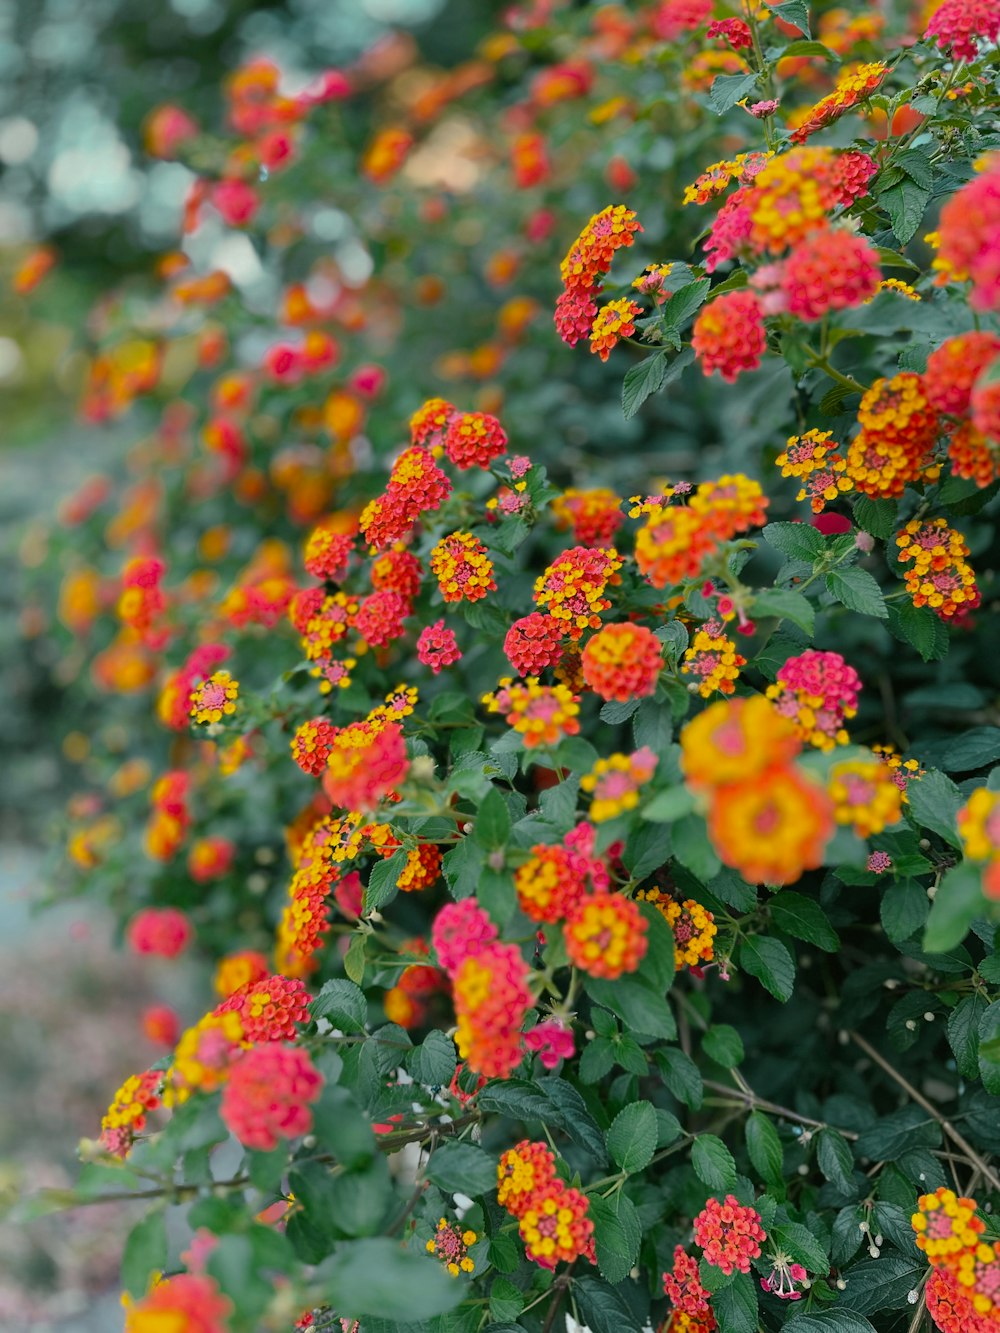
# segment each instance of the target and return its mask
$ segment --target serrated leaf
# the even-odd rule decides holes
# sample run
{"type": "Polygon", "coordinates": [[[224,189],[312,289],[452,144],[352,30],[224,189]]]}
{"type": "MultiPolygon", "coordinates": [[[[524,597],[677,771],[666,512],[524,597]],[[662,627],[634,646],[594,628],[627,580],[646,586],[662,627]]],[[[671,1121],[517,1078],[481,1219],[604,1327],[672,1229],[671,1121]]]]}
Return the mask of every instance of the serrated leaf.
{"type": "Polygon", "coordinates": [[[750,936],[741,941],[738,953],[738,964],[744,971],[757,978],[766,989],[780,1001],[785,1002],[792,996],[795,976],[795,963],[786,947],[778,940],[765,936],[750,936]]]}
{"type": "Polygon", "coordinates": [[[421,1044],[410,1053],[407,1061],[410,1074],[416,1082],[428,1087],[447,1086],[454,1074],[457,1064],[457,1057],[453,1040],[440,1030],[435,1029],[430,1032],[421,1044]]]}
{"type": "Polygon", "coordinates": [[[682,786],[657,793],[641,811],[641,817],[650,822],[672,824],[688,815],[694,809],[694,798],[688,788],[682,786]]]}
{"type": "Polygon", "coordinates": [[[930,190],[918,184],[908,176],[904,176],[899,182],[879,194],[878,202],[888,213],[893,233],[900,245],[906,245],[915,235],[920,225],[930,198],[930,190]]]}
{"type": "Polygon", "coordinates": [[[704,1094],[702,1077],[693,1061],[677,1047],[667,1047],[657,1053],[656,1061],[662,1072],[665,1085],[674,1096],[693,1110],[701,1106],[704,1094]]]}
{"type": "Polygon", "coordinates": [[[701,1048],[708,1057],[723,1067],[732,1068],[740,1064],[744,1057],[744,1046],[739,1034],[731,1025],[719,1024],[711,1027],[702,1035],[701,1048]]]}
{"type": "Polygon", "coordinates": [[[622,1170],[629,1174],[642,1170],[649,1163],[656,1149],[658,1130],[654,1107],[648,1102],[637,1102],[625,1107],[615,1118],[606,1134],[607,1148],[613,1159],[622,1170]]]}
{"type": "Polygon", "coordinates": [[[852,1195],[854,1188],[853,1172],[854,1168],[853,1153],[847,1141],[834,1129],[822,1129],[816,1137],[817,1162],[823,1175],[844,1194],[852,1195]]]}
{"type": "Polygon", "coordinates": [[[921,756],[925,763],[948,773],[967,773],[997,762],[1000,758],[1000,727],[981,725],[959,735],[926,744],[922,749],[921,756]]]}
{"type": "Polygon", "coordinates": [[[855,521],[862,530],[882,540],[888,539],[898,527],[898,503],[893,500],[873,498],[859,494],[854,501],[853,514],[855,521]]]}
{"type": "Polygon", "coordinates": [[[745,1126],[745,1136],[748,1152],[752,1165],[766,1184],[776,1186],[782,1182],[783,1172],[783,1150],[780,1138],[771,1120],[762,1112],[754,1111],[748,1116],[745,1126]]]}
{"type": "Polygon", "coordinates": [[[599,1271],[608,1282],[616,1285],[626,1278],[638,1259],[642,1230],[635,1204],[620,1190],[607,1199],[591,1196],[588,1214],[594,1225],[594,1242],[599,1271]]]}
{"type": "Polygon", "coordinates": [[[987,1002],[982,995],[975,993],[962,998],[949,1015],[947,1026],[948,1041],[955,1056],[957,1070],[964,1078],[973,1079],[979,1075],[979,1040],[980,1022],[987,1008],[987,1002]]]}
{"type": "Polygon", "coordinates": [[[808,10],[806,0],[783,0],[782,3],[767,4],[767,7],[772,14],[782,19],[787,23],[797,28],[808,37],[810,31],[809,26],[808,10]]]}
{"type": "Polygon", "coordinates": [[[782,522],[767,524],[762,530],[762,536],[769,544],[789,557],[802,560],[811,564],[824,551],[824,541],[818,531],[809,524],[801,523],[782,522]]]}
{"type": "Polygon", "coordinates": [[[473,832],[476,843],[488,852],[502,848],[509,838],[511,826],[510,813],[507,804],[498,788],[492,786],[482,801],[476,814],[473,832]]]}
{"type": "Polygon", "coordinates": [[[893,636],[915,648],[925,662],[939,660],[947,655],[950,645],[949,631],[938,617],[927,607],[916,608],[909,600],[899,603],[892,603],[889,607],[888,627],[893,636]]]}
{"type": "Polygon", "coordinates": [[[472,1144],[461,1142],[446,1142],[439,1145],[431,1155],[426,1168],[427,1179],[448,1193],[460,1192],[471,1197],[484,1193],[497,1186],[497,1166],[495,1158],[472,1144]]]}
{"type": "Polygon", "coordinates": [[[914,1258],[893,1253],[884,1253],[876,1259],[865,1259],[843,1272],[845,1287],[840,1299],[841,1304],[859,1314],[868,1315],[884,1310],[905,1310],[909,1308],[908,1293],[917,1286],[925,1270],[925,1263],[914,1258]]]}
{"type": "Polygon", "coordinates": [[[748,1274],[736,1273],[732,1282],[712,1297],[712,1308],[720,1333],[756,1333],[759,1315],[756,1279],[748,1274]]]}
{"type": "Polygon", "coordinates": [[[961,844],[957,829],[957,813],[962,803],[961,793],[953,782],[937,769],[929,768],[923,776],[908,783],[907,788],[907,813],[918,827],[932,831],[953,847],[960,848],[961,844]]]}
{"type": "Polygon", "coordinates": [[[590,1274],[582,1274],[573,1281],[573,1291],[583,1324],[593,1333],[641,1333],[643,1321],[636,1316],[622,1295],[604,1281],[590,1274]]]}
{"type": "Polygon", "coordinates": [[[772,1234],[776,1247],[789,1254],[791,1258],[806,1267],[809,1272],[816,1274],[825,1274],[830,1266],[826,1249],[806,1226],[792,1222],[775,1228],[772,1234]]]}
{"type": "Polygon", "coordinates": [[[662,385],[667,365],[666,353],[661,350],[646,358],[629,369],[625,375],[622,388],[622,409],[626,419],[633,417],[649,396],[657,391],[662,385]]]}
{"type": "Polygon", "coordinates": [[[711,290],[711,280],[703,278],[683,286],[669,296],[657,312],[660,324],[666,329],[680,331],[695,312],[703,305],[711,290]]]}
{"type": "Polygon", "coordinates": [[[340,1314],[351,1319],[362,1319],[366,1316],[409,1321],[429,1318],[452,1309],[464,1298],[465,1290],[440,1265],[427,1262],[427,1255],[405,1250],[395,1241],[383,1238],[367,1238],[340,1243],[316,1276],[321,1283],[324,1296],[340,1314]]]}
{"type": "Polygon", "coordinates": [[[792,890],[783,890],[771,899],[769,906],[773,923],[777,928],[794,937],[812,944],[826,952],[836,952],[839,947],[839,939],[823,909],[813,900],[792,890]]]}
{"type": "MultiPolygon", "coordinates": [[[[807,1313],[796,1314],[783,1325],[783,1333],[875,1333],[873,1325],[858,1312],[839,1308],[824,1310],[814,1310],[807,1313]]],[[[858,1226],[853,1223],[855,1232],[858,1226]]]]}
{"type": "Polygon", "coordinates": [[[873,576],[865,570],[857,566],[828,571],[825,581],[827,589],[834,598],[852,611],[882,619],[887,618],[888,612],[882,590],[873,576]]]}
{"type": "Polygon", "coordinates": [[[620,1017],[628,1031],[648,1036],[657,1036],[671,1041],[676,1035],[676,1024],[662,989],[653,987],[641,973],[621,976],[614,981],[602,979],[589,979],[586,984],[587,992],[592,999],[620,1017]]]}
{"type": "Polygon", "coordinates": [[[165,1216],[161,1208],[146,1216],[133,1227],[126,1240],[122,1259],[121,1280],[123,1289],[136,1299],[145,1295],[153,1273],[162,1271],[166,1268],[168,1249],[165,1216]]]}
{"type": "Polygon", "coordinates": [[[399,877],[407,864],[407,852],[400,849],[387,859],[377,861],[370,871],[368,883],[364,891],[364,908],[366,912],[377,910],[388,904],[396,896],[399,877]]]}
{"type": "Polygon", "coordinates": [[[715,78],[709,92],[709,100],[712,107],[718,115],[722,115],[751,93],[756,85],[759,76],[755,73],[744,74],[720,75],[715,78]]]}
{"type": "Polygon", "coordinates": [[[888,938],[894,943],[898,944],[910,938],[925,925],[930,907],[925,889],[913,879],[888,886],[879,905],[882,924],[888,938]]]}
{"type": "Polygon", "coordinates": [[[789,620],[811,638],[815,624],[815,612],[813,606],[803,594],[785,589],[755,590],[753,597],[753,611],[757,618],[772,617],[789,620]]]}
{"type": "Polygon", "coordinates": [[[981,1015],[979,1026],[978,1066],[984,1089],[993,1096],[1000,1095],[1000,1001],[995,1001],[981,1015]]]}
{"type": "Polygon", "coordinates": [[[736,1184],[736,1166],[732,1155],[720,1138],[711,1134],[699,1134],[694,1140],[691,1151],[691,1164],[698,1178],[713,1192],[730,1191],[736,1184]]]}
{"type": "Polygon", "coordinates": [[[709,841],[704,817],[700,814],[690,813],[673,824],[671,830],[671,844],[673,856],[703,884],[707,884],[721,870],[721,861],[709,841]]]}
{"type": "Polygon", "coordinates": [[[348,980],[336,978],[325,983],[310,1005],[310,1010],[314,1018],[326,1017],[332,1026],[346,1033],[360,1032],[364,1029],[367,1016],[367,1001],[364,994],[356,984],[348,980]]]}

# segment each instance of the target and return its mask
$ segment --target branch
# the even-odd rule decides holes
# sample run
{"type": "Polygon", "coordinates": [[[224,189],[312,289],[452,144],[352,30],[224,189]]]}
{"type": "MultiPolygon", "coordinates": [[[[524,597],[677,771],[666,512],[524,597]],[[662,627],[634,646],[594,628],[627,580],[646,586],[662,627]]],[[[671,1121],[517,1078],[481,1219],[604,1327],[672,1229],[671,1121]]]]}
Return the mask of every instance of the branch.
{"type": "Polygon", "coordinates": [[[996,1191],[1000,1192],[1000,1179],[981,1156],[941,1113],[937,1108],[916,1089],[864,1038],[852,1031],[849,1036],[869,1057],[902,1088],[913,1101],[924,1109],[941,1127],[946,1136],[955,1144],[976,1167],[996,1191]]]}

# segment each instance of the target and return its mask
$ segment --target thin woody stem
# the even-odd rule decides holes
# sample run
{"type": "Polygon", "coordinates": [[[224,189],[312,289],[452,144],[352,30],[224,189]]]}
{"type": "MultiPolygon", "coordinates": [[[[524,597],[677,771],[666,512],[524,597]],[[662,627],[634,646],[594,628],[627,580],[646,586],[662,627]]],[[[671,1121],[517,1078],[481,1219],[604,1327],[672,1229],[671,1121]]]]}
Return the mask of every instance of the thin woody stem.
{"type": "Polygon", "coordinates": [[[903,1077],[868,1041],[852,1030],[849,1034],[856,1045],[901,1087],[913,1101],[926,1110],[931,1117],[938,1122],[946,1136],[955,1144],[976,1167],[995,1190],[1000,1191],[1000,1179],[973,1146],[961,1135],[941,1112],[903,1077]]]}

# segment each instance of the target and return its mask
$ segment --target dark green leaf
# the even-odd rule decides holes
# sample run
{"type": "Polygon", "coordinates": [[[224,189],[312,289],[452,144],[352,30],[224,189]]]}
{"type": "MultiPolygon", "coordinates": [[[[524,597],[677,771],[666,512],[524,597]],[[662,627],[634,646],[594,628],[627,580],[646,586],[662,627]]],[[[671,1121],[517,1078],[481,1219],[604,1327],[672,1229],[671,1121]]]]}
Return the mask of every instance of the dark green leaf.
{"type": "Polygon", "coordinates": [[[918,931],[922,929],[927,919],[930,905],[925,888],[915,880],[905,880],[888,887],[883,895],[880,906],[882,924],[888,938],[897,944],[909,939],[918,931]]]}
{"type": "Polygon", "coordinates": [[[654,1107],[648,1102],[643,1101],[626,1106],[615,1118],[606,1134],[607,1147],[613,1159],[624,1172],[631,1174],[640,1171],[649,1163],[655,1151],[658,1131],[654,1107]]]}
{"type": "Polygon", "coordinates": [[[606,1161],[604,1137],[581,1095],[575,1087],[563,1078],[551,1075],[537,1081],[537,1085],[543,1092],[550,1103],[549,1120],[562,1129],[601,1165],[606,1161]]]}
{"type": "Polygon", "coordinates": [[[807,38],[810,32],[809,25],[808,11],[806,0],[783,0],[783,3],[773,3],[766,5],[770,12],[792,26],[798,28],[807,38]]]}
{"type": "Polygon", "coordinates": [[[443,858],[443,870],[452,895],[457,901],[472,896],[476,891],[485,861],[485,851],[471,837],[463,837],[443,858]]]}
{"type": "Polygon", "coordinates": [[[966,773],[992,764],[1000,759],[1000,727],[983,725],[953,737],[927,743],[921,750],[921,759],[947,773],[966,773]]]}
{"type": "Polygon", "coordinates": [[[659,309],[658,318],[663,328],[680,331],[693,314],[698,310],[705,301],[711,289],[711,282],[707,279],[700,279],[681,287],[669,297],[659,309]]]}
{"type": "Polygon", "coordinates": [[[748,1116],[745,1126],[745,1136],[749,1157],[755,1169],[766,1184],[774,1186],[781,1185],[783,1174],[783,1150],[780,1138],[771,1120],[764,1114],[755,1110],[748,1116]]]}
{"type": "Polygon", "coordinates": [[[600,710],[600,719],[611,725],[616,725],[624,722],[631,718],[641,703],[641,699],[635,698],[624,702],[616,701],[611,701],[604,703],[600,710]]]}
{"type": "Polygon", "coordinates": [[[503,847],[509,838],[511,823],[508,807],[500,791],[493,786],[480,804],[475,818],[474,835],[476,842],[487,851],[497,850],[503,847]]]}
{"type": "Polygon", "coordinates": [[[895,637],[915,648],[924,661],[939,660],[948,654],[950,643],[948,631],[940,619],[927,607],[916,608],[909,600],[899,603],[894,603],[889,606],[888,628],[895,637]]]}
{"type": "Polygon", "coordinates": [[[428,1179],[448,1193],[462,1192],[472,1198],[497,1186],[496,1160],[480,1148],[465,1142],[446,1142],[439,1145],[431,1155],[426,1171],[428,1179]]]}
{"type": "Polygon", "coordinates": [[[589,1216],[594,1224],[594,1238],[599,1270],[608,1283],[617,1284],[625,1279],[637,1261],[642,1233],[637,1211],[630,1199],[620,1190],[608,1199],[592,1196],[589,1205],[589,1216]]]}
{"type": "Polygon", "coordinates": [[[310,1005],[310,1010],[314,1018],[326,1017],[332,1026],[346,1033],[354,1033],[364,1030],[367,1014],[367,1002],[364,994],[356,984],[348,980],[336,978],[326,982],[310,1005]]]}
{"type": "Polygon", "coordinates": [[[859,494],[854,502],[853,511],[855,521],[861,529],[875,537],[884,540],[889,538],[897,528],[898,503],[893,500],[875,499],[859,494]]]}
{"type": "Polygon", "coordinates": [[[581,1320],[592,1333],[641,1333],[643,1321],[635,1316],[622,1295],[604,1281],[590,1274],[583,1274],[574,1280],[572,1289],[579,1309],[581,1320]]]}
{"type": "Polygon", "coordinates": [[[524,1080],[511,1079],[491,1081],[479,1094],[478,1103],[481,1110],[501,1114],[515,1120],[545,1120],[551,1112],[551,1102],[535,1084],[524,1080]]]}
{"type": "Polygon", "coordinates": [[[662,1072],[665,1085],[674,1096],[692,1109],[700,1108],[703,1098],[703,1083],[701,1075],[691,1059],[677,1047],[668,1047],[657,1053],[656,1061],[662,1072]]]}
{"type": "Polygon", "coordinates": [[[909,1308],[908,1293],[917,1287],[926,1269],[925,1262],[917,1258],[893,1253],[885,1253],[875,1259],[865,1259],[848,1269],[843,1275],[846,1285],[841,1297],[841,1304],[859,1314],[868,1315],[884,1310],[905,1310],[909,1308]]]}
{"type": "Polygon", "coordinates": [[[649,396],[660,388],[663,382],[667,364],[666,353],[660,350],[628,369],[624,378],[622,390],[622,408],[626,419],[633,417],[649,396]]]}
{"type": "Polygon", "coordinates": [[[980,870],[969,862],[964,861],[946,872],[939,883],[930,910],[924,935],[923,946],[928,953],[946,953],[964,940],[974,920],[983,914],[984,906],[980,870]]]}
{"type": "Polygon", "coordinates": [[[398,880],[407,863],[407,852],[401,848],[387,859],[377,861],[371,870],[364,895],[364,908],[366,912],[380,909],[396,897],[398,880]]]}
{"type": "Polygon", "coordinates": [[[703,884],[707,884],[720,870],[721,863],[708,838],[704,816],[692,813],[683,817],[673,824],[671,831],[671,844],[673,856],[703,884]]]}
{"type": "Polygon", "coordinates": [[[895,1161],[910,1149],[920,1146],[937,1147],[940,1141],[940,1132],[936,1124],[928,1122],[927,1114],[919,1107],[911,1104],[891,1113],[881,1116],[878,1121],[860,1133],[855,1145],[855,1152],[874,1161],[895,1161]]]}
{"type": "Polygon", "coordinates": [[[702,1037],[701,1046],[704,1053],[718,1064],[726,1068],[736,1067],[744,1059],[744,1046],[739,1034],[731,1025],[719,1024],[709,1028],[702,1037]]]}
{"type": "Polygon", "coordinates": [[[756,1333],[758,1325],[758,1302],[756,1277],[738,1272],[731,1283],[716,1293],[712,1300],[712,1309],[721,1333],[756,1333]]]}
{"type": "Polygon", "coordinates": [[[1000,1001],[994,1001],[981,1016],[979,1026],[979,1039],[978,1060],[979,1072],[986,1092],[994,1096],[1000,1095],[1000,1001]]]}
{"type": "Polygon", "coordinates": [[[748,74],[720,75],[714,80],[709,93],[709,101],[717,114],[722,115],[751,93],[757,82],[756,72],[748,74]]]}
{"type": "Polygon", "coordinates": [[[744,971],[756,977],[767,990],[779,1000],[784,1002],[790,999],[794,988],[795,964],[787,948],[778,940],[765,936],[750,936],[741,941],[738,953],[738,964],[744,971]]]}
{"type": "Polygon", "coordinates": [[[816,1139],[818,1165],[825,1178],[835,1185],[841,1193],[849,1195],[854,1192],[854,1159],[850,1146],[843,1136],[833,1129],[822,1129],[816,1139]]]}
{"type": "Polygon", "coordinates": [[[823,552],[825,544],[823,538],[815,528],[806,523],[777,522],[766,525],[762,531],[762,535],[769,544],[787,556],[812,564],[823,552]]]}
{"type": "Polygon", "coordinates": [[[711,1134],[701,1134],[694,1139],[691,1152],[691,1163],[696,1174],[708,1188],[714,1192],[731,1190],[736,1184],[736,1166],[732,1155],[721,1139],[711,1134]]]}
{"type": "Polygon", "coordinates": [[[807,1227],[798,1223],[787,1223],[774,1229],[773,1236],[775,1247],[789,1254],[792,1259],[806,1267],[809,1272],[815,1274],[825,1274],[829,1267],[829,1260],[826,1249],[807,1227]]]}
{"type": "MultiPolygon", "coordinates": [[[[875,1333],[873,1326],[866,1318],[854,1311],[838,1307],[826,1310],[814,1310],[807,1313],[796,1313],[783,1327],[783,1333],[875,1333]]],[[[855,1223],[854,1230],[858,1231],[855,1223]]]]}
{"type": "Polygon", "coordinates": [[[861,614],[884,619],[889,615],[880,586],[871,574],[857,566],[853,566],[829,571],[826,576],[826,587],[833,597],[849,609],[861,614]]]}
{"type": "Polygon", "coordinates": [[[405,1250],[399,1243],[383,1238],[368,1238],[339,1244],[333,1256],[322,1265],[316,1276],[322,1287],[325,1297],[341,1316],[362,1319],[366,1316],[412,1321],[429,1318],[454,1308],[466,1295],[463,1285],[454,1281],[440,1265],[427,1262],[426,1254],[405,1250]]]}
{"type": "Polygon", "coordinates": [[[979,1075],[979,1033],[980,1021],[987,1008],[987,1001],[981,994],[973,993],[960,1000],[949,1016],[947,1026],[948,1041],[955,1056],[958,1071],[964,1078],[973,1079],[979,1075]]]}
{"type": "Polygon", "coordinates": [[[907,175],[897,183],[879,195],[879,203],[888,212],[893,233],[900,245],[906,245],[915,235],[919,227],[930,198],[930,191],[919,185],[907,175]]]}
{"type": "Polygon", "coordinates": [[[449,1084],[455,1071],[457,1060],[454,1042],[445,1033],[434,1029],[411,1054],[408,1059],[409,1072],[416,1082],[428,1087],[445,1086],[449,1084]]]}
{"type": "Polygon", "coordinates": [[[667,1002],[661,991],[654,988],[640,973],[623,976],[614,981],[599,979],[589,979],[586,984],[587,992],[594,1001],[619,1016],[630,1031],[648,1036],[658,1036],[670,1041],[676,1034],[676,1024],[667,1002]]]}
{"type": "Polygon", "coordinates": [[[161,1208],[146,1216],[132,1228],[125,1243],[121,1272],[121,1281],[123,1289],[136,1299],[145,1295],[153,1272],[163,1272],[167,1263],[167,1240],[165,1215],[161,1208]]]}
{"type": "Polygon", "coordinates": [[[836,952],[839,947],[839,939],[822,908],[812,899],[793,891],[786,890],[777,894],[769,904],[774,925],[787,934],[812,944],[826,952],[836,952]]]}
{"type": "Polygon", "coordinates": [[[956,815],[962,803],[962,796],[955,784],[937,769],[928,769],[925,775],[907,784],[907,810],[913,821],[918,827],[931,830],[952,846],[960,849],[961,843],[957,830],[956,815]]]}
{"type": "Polygon", "coordinates": [[[800,593],[784,589],[766,589],[753,592],[753,610],[756,617],[761,618],[775,617],[789,620],[811,637],[814,631],[815,611],[808,599],[800,593]]]}

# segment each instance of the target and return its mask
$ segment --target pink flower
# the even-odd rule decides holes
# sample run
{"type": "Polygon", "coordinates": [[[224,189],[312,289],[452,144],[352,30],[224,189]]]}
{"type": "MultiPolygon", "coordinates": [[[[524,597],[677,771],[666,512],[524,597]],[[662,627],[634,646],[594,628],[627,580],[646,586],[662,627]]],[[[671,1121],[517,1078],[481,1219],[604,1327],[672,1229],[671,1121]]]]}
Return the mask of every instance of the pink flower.
{"type": "Polygon", "coordinates": [[[544,1021],[523,1035],[523,1045],[527,1049],[538,1054],[544,1069],[553,1070],[562,1059],[570,1059],[576,1050],[572,1030],[559,1019],[553,1018],[544,1021]]]}

